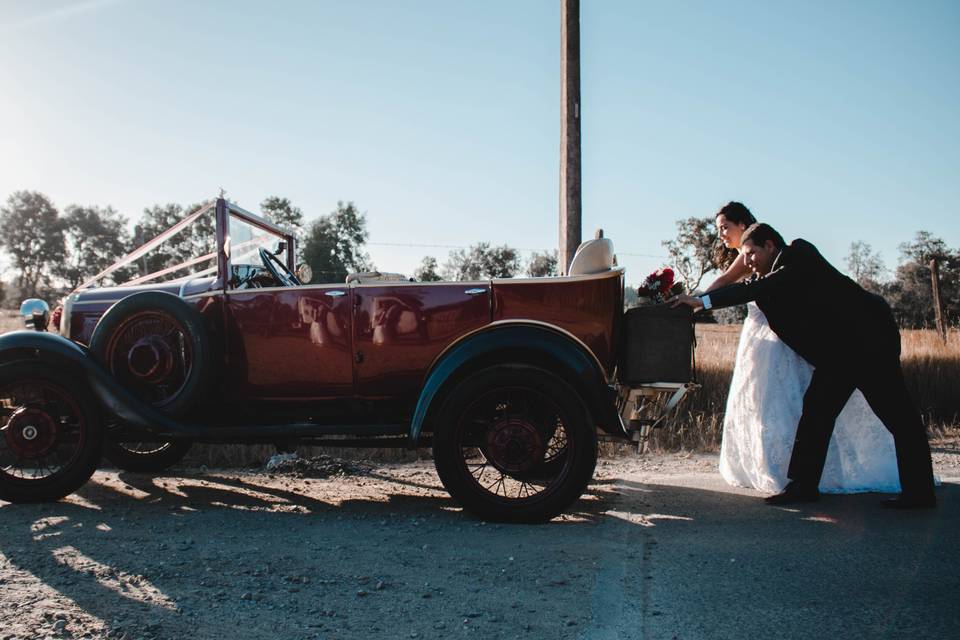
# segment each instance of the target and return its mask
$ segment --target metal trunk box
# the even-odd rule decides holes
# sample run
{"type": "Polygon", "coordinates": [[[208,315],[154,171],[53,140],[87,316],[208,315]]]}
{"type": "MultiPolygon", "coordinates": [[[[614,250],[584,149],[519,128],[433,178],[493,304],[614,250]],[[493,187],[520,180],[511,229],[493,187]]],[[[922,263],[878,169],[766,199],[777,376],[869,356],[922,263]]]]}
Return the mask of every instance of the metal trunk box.
{"type": "Polygon", "coordinates": [[[695,338],[692,309],[687,304],[672,308],[668,303],[631,308],[625,312],[623,350],[621,354],[619,380],[628,385],[657,382],[686,383],[693,380],[693,353],[695,338]]]}

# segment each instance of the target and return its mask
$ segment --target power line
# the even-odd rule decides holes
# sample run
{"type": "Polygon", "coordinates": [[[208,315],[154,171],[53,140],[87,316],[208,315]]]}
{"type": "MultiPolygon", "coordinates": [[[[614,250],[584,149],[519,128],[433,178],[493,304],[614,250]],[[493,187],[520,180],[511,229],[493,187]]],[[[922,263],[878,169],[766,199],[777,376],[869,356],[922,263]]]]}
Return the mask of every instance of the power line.
{"type": "MultiPolygon", "coordinates": [[[[367,242],[366,244],[372,246],[383,246],[404,247],[426,249],[469,249],[472,247],[460,245],[432,244],[409,243],[389,242],[367,242]]],[[[622,256],[651,258],[662,259],[669,259],[670,256],[649,254],[625,252],[617,251],[617,255],[622,256]]],[[[530,253],[533,252],[543,253],[554,250],[541,248],[536,249],[526,248],[515,248],[517,251],[530,253]]]]}

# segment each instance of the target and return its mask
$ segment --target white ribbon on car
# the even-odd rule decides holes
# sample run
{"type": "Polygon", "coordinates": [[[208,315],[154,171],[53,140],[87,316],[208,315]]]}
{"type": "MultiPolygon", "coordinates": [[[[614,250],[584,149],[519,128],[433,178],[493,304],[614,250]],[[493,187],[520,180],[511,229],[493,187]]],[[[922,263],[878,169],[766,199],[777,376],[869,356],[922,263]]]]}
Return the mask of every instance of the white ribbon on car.
{"type": "MultiPolygon", "coordinates": [[[[74,292],[88,287],[97,281],[116,270],[133,262],[174,235],[196,219],[216,206],[216,202],[211,202],[199,209],[140,247],[122,258],[96,275],[92,277],[77,287],[74,292]]],[[[144,276],[138,280],[143,281],[144,276]]]]}

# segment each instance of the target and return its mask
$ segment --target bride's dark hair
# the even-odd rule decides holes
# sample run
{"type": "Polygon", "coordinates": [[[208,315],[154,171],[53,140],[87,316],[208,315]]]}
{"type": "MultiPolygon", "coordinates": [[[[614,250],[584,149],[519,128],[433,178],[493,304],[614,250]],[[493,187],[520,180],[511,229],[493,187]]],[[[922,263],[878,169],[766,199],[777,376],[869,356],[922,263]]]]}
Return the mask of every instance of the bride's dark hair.
{"type": "MultiPolygon", "coordinates": [[[[743,224],[745,229],[758,222],[750,211],[742,202],[732,201],[726,204],[715,214],[715,218],[722,215],[729,221],[735,224],[743,224]]],[[[736,249],[730,249],[724,246],[722,242],[718,238],[715,243],[713,251],[713,260],[715,268],[721,271],[726,270],[736,259],[739,254],[736,249]]]]}

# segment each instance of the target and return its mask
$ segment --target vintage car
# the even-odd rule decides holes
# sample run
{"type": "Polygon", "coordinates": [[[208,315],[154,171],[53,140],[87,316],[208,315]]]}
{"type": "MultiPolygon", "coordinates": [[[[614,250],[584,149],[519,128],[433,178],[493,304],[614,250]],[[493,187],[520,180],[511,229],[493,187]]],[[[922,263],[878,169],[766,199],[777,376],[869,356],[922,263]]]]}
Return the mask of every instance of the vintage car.
{"type": "Polygon", "coordinates": [[[54,331],[47,332],[50,310],[41,300],[26,300],[21,310],[30,329],[0,335],[0,499],[17,502],[57,500],[78,489],[90,478],[103,454],[121,469],[159,471],[180,460],[192,443],[274,443],[283,450],[302,444],[387,447],[432,447],[437,472],[448,492],[467,509],[486,519],[539,522],[561,513],[581,495],[593,475],[598,451],[598,434],[627,440],[655,421],[637,413],[650,396],[666,393],[671,407],[689,386],[692,320],[678,309],[680,336],[666,350],[682,363],[678,373],[645,373],[641,331],[625,334],[624,271],[616,267],[609,238],[583,243],[566,277],[425,283],[374,273],[350,274],[344,282],[311,284],[304,270],[294,268],[294,235],[221,198],[200,209],[68,295],[52,314],[54,331]],[[94,287],[111,273],[134,264],[203,216],[215,217],[216,249],[184,263],[137,276],[121,286],[94,287]],[[638,353],[633,364],[622,362],[627,353],[638,353]]]}

